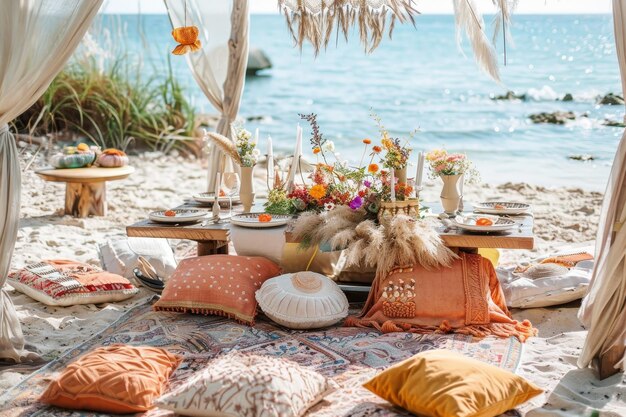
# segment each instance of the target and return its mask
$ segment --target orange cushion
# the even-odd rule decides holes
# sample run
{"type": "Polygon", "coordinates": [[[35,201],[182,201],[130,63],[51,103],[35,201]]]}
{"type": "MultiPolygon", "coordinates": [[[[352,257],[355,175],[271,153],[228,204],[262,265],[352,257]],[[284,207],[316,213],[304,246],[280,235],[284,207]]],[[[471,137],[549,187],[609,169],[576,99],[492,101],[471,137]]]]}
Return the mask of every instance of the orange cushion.
{"type": "Polygon", "coordinates": [[[418,354],[389,368],[365,383],[364,387],[386,400],[417,415],[433,417],[494,417],[527,401],[543,391],[523,378],[512,373],[449,350],[434,350],[418,354]]]}
{"type": "Polygon", "coordinates": [[[281,273],[279,266],[265,258],[223,255],[212,255],[200,257],[189,258],[180,262],[176,270],[168,281],[160,299],[154,306],[154,310],[178,311],[183,312],[220,315],[232,318],[246,324],[253,324],[257,313],[257,302],[255,298],[255,293],[267,279],[277,276],[281,273]]]}
{"type": "Polygon", "coordinates": [[[182,358],[163,349],[150,347],[136,347],[124,345],[113,345],[98,348],[86,354],[68,366],[57,379],[52,382],[40,398],[42,402],[63,408],[88,410],[109,413],[129,413],[142,412],[152,408],[152,402],[162,394],[162,390],[170,376],[180,363],[182,358]]]}

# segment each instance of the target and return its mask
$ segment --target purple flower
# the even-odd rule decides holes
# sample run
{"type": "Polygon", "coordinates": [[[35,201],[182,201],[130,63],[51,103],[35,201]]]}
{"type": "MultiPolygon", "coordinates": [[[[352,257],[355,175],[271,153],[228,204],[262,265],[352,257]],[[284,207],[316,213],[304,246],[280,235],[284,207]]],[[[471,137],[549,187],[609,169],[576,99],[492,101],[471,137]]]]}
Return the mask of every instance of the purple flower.
{"type": "Polygon", "coordinates": [[[363,202],[363,200],[360,196],[356,196],[349,204],[349,207],[354,210],[358,209],[362,206],[363,202]]]}
{"type": "Polygon", "coordinates": [[[366,180],[365,179],[364,183],[363,183],[366,188],[370,188],[372,184],[370,181],[366,180]]]}

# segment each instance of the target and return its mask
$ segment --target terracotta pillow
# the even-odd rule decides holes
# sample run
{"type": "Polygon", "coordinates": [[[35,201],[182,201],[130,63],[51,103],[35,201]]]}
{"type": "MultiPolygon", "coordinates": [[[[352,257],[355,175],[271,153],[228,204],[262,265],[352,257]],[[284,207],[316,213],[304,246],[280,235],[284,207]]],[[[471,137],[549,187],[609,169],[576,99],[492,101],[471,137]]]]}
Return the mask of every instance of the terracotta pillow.
{"type": "Polygon", "coordinates": [[[188,258],[180,262],[176,270],[169,279],[160,299],[154,306],[154,310],[175,311],[202,314],[210,314],[226,316],[246,324],[253,325],[257,312],[257,302],[255,298],[255,293],[267,279],[280,275],[280,268],[274,263],[262,257],[250,257],[223,255],[211,255],[202,257],[188,258]]]}
{"type": "Polygon", "coordinates": [[[66,306],[82,304],[95,304],[125,300],[136,294],[138,290],[132,283],[122,276],[105,271],[91,265],[69,260],[47,260],[27,266],[10,274],[8,278],[9,284],[19,291],[44,304],[54,306],[66,306]]]}
{"type": "Polygon", "coordinates": [[[167,380],[183,359],[163,349],[151,347],[135,347],[124,345],[113,345],[98,348],[86,354],[68,366],[55,381],[51,383],[41,397],[39,401],[63,408],[77,409],[119,414],[143,412],[153,407],[152,402],[161,395],[167,380]]]}
{"type": "Polygon", "coordinates": [[[407,331],[419,333],[444,332],[456,332],[481,337],[492,335],[502,337],[514,336],[523,341],[537,333],[528,320],[521,322],[513,320],[507,308],[501,288],[492,264],[489,260],[476,254],[461,253],[451,267],[432,270],[427,270],[421,267],[398,268],[385,277],[376,277],[367,301],[360,317],[347,317],[346,326],[363,326],[374,327],[384,332],[398,332],[407,331]]]}
{"type": "Polygon", "coordinates": [[[366,383],[364,387],[386,400],[417,415],[437,417],[493,417],[524,403],[543,391],[523,378],[512,373],[467,357],[455,352],[444,350],[434,350],[418,354],[387,369],[366,383]]]}

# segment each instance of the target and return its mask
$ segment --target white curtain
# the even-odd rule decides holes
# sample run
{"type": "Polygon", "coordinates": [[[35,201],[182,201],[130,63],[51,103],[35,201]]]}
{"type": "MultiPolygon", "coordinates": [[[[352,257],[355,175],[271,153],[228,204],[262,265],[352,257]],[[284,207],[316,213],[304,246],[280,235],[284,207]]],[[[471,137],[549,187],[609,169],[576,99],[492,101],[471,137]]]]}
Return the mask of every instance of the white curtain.
{"type": "MultiPolygon", "coordinates": [[[[217,1],[195,0],[164,0],[173,27],[196,25],[200,29],[201,51],[187,54],[187,61],[193,76],[205,95],[221,116],[216,131],[232,139],[232,124],[236,119],[244,86],[248,55],[248,35],[249,29],[248,0],[223,0],[217,1]]],[[[214,148],[209,160],[208,191],[213,191],[217,173],[222,162],[222,154],[214,148]]]]}
{"type": "Polygon", "coordinates": [[[20,201],[20,170],[15,140],[8,127],[8,123],[30,107],[45,91],[53,79],[62,68],[84,35],[103,0],[5,0],[0,7],[0,359],[17,362],[32,359],[36,356],[24,350],[24,342],[20,324],[9,296],[2,288],[7,279],[18,228],[20,201]]]}
{"type": "MultiPolygon", "coordinates": [[[[588,366],[595,357],[605,354],[613,347],[623,347],[626,341],[626,132],[624,132],[615,156],[604,199],[596,244],[596,263],[589,292],[583,301],[578,317],[589,330],[578,363],[582,368],[588,366]]],[[[621,0],[613,0],[613,12],[616,49],[620,70],[623,93],[626,94],[626,4],[621,0]]]]}

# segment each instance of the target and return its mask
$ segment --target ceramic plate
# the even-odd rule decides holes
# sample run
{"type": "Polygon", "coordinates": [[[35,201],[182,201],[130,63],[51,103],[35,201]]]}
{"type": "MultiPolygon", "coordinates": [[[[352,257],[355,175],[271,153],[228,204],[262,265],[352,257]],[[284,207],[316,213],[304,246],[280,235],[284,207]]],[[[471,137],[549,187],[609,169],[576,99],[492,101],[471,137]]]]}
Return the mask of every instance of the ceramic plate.
{"type": "Polygon", "coordinates": [[[239,226],[253,228],[267,228],[281,226],[285,225],[292,219],[292,215],[272,215],[272,219],[268,222],[261,222],[258,220],[258,216],[265,213],[247,213],[245,214],[240,214],[236,215],[231,218],[231,223],[239,226]]]}
{"type": "Polygon", "coordinates": [[[484,202],[474,205],[474,211],[479,212],[491,214],[502,214],[513,215],[522,214],[528,212],[530,208],[530,205],[524,203],[506,202],[499,202],[484,202]]]}
{"type": "MultiPolygon", "coordinates": [[[[192,196],[196,202],[206,204],[213,204],[215,199],[214,197],[214,193],[200,193],[192,196]]],[[[221,204],[228,204],[230,199],[226,196],[221,196],[223,197],[218,197],[218,202],[221,204]]],[[[241,203],[239,195],[232,196],[232,204],[239,204],[241,203]]]]}
{"type": "Polygon", "coordinates": [[[189,209],[179,209],[173,210],[177,214],[174,216],[165,216],[165,211],[161,211],[151,212],[149,215],[149,219],[155,222],[168,223],[178,223],[193,222],[198,221],[202,219],[207,215],[206,211],[195,210],[189,209]]]}
{"type": "Polygon", "coordinates": [[[474,232],[480,232],[485,233],[506,231],[514,228],[519,225],[513,220],[496,216],[478,215],[470,215],[468,216],[457,216],[456,218],[452,219],[455,226],[461,229],[474,232]],[[493,224],[489,226],[480,226],[476,225],[476,221],[481,218],[487,218],[493,222],[493,224]]]}

